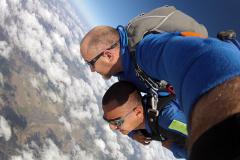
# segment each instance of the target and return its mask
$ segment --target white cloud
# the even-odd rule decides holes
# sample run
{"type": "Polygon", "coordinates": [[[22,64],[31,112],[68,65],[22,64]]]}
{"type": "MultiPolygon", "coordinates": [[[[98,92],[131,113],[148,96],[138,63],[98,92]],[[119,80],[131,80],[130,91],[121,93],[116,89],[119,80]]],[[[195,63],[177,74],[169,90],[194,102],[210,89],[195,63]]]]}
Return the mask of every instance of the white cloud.
{"type": "Polygon", "coordinates": [[[66,89],[66,94],[68,101],[79,105],[79,104],[82,105],[84,104],[81,102],[90,102],[90,101],[94,103],[95,102],[96,104],[96,99],[94,95],[92,87],[86,82],[85,81],[81,79],[77,79],[73,77],[71,85],[66,89]]]}
{"type": "Polygon", "coordinates": [[[59,122],[63,123],[64,125],[67,130],[67,131],[72,132],[72,128],[70,123],[65,119],[66,118],[62,116],[59,118],[59,122]]]}
{"type": "Polygon", "coordinates": [[[126,136],[121,135],[117,134],[117,132],[112,131],[107,123],[105,123],[102,125],[104,136],[105,141],[106,145],[106,148],[110,154],[111,157],[119,157],[119,159],[127,159],[127,156],[127,155],[130,156],[135,151],[131,150],[133,149],[129,140],[126,136]],[[120,141],[119,138],[121,139],[120,141]],[[125,138],[123,139],[120,138],[125,138]]]}
{"type": "Polygon", "coordinates": [[[3,86],[4,84],[4,78],[2,73],[0,71],[0,86],[3,86]]]}
{"type": "Polygon", "coordinates": [[[160,142],[154,141],[152,142],[151,143],[151,144],[147,146],[142,146],[141,144],[140,148],[141,152],[140,150],[142,157],[143,155],[144,160],[147,159],[153,159],[155,160],[160,159],[169,160],[173,160],[175,159],[168,149],[167,149],[163,147],[162,146],[160,142]],[[159,154],[156,154],[157,153],[159,154]]]}
{"type": "Polygon", "coordinates": [[[87,129],[90,135],[95,135],[96,133],[96,128],[95,128],[92,126],[88,126],[88,128],[87,129]]]}
{"type": "MultiPolygon", "coordinates": [[[[67,141],[69,153],[64,153],[48,138],[43,148],[39,150],[41,160],[76,160],[83,159],[94,160],[100,158],[126,160],[129,156],[133,159],[162,159],[166,160],[171,158],[159,143],[155,143],[148,147],[144,147],[131,142],[126,136],[122,136],[110,130],[108,125],[102,120],[101,109],[101,98],[106,90],[116,79],[105,81],[99,75],[91,73],[88,67],[80,56],[79,49],[79,43],[85,32],[83,25],[74,12],[67,0],[56,0],[52,1],[46,0],[0,0],[0,26],[4,31],[8,37],[5,41],[0,41],[0,54],[6,58],[13,56],[12,48],[18,50],[14,54],[20,53],[28,55],[44,72],[37,75],[30,79],[31,85],[54,102],[63,103],[66,110],[64,113],[59,113],[59,122],[64,124],[62,129],[68,131],[71,137],[71,141],[67,141]],[[80,144],[74,143],[79,139],[85,139],[85,137],[77,137],[75,131],[79,131],[82,135],[88,137],[87,142],[83,141],[79,142],[80,144]],[[50,82],[56,89],[54,91],[50,86],[47,90],[43,90],[42,86],[47,86],[50,82]],[[81,128],[81,124],[87,125],[85,128],[81,128]],[[80,127],[80,130],[75,129],[80,127]]],[[[9,140],[11,136],[11,128],[7,124],[6,120],[1,117],[0,136],[5,138],[5,140],[9,140]]],[[[12,160],[31,160],[35,158],[32,150],[25,146],[29,150],[23,150],[20,156],[12,156],[12,160]]],[[[0,77],[0,83],[3,83],[3,78],[0,77]]]]}
{"type": "Polygon", "coordinates": [[[33,76],[30,80],[31,85],[36,89],[39,90],[41,89],[39,88],[40,86],[38,79],[34,77],[33,76]]]}
{"type": "Polygon", "coordinates": [[[11,131],[11,127],[10,126],[4,117],[0,116],[0,137],[4,137],[5,141],[6,141],[10,140],[12,132],[11,131]]]}
{"type": "Polygon", "coordinates": [[[81,109],[75,109],[71,108],[70,111],[70,116],[73,118],[75,118],[81,121],[84,120],[89,119],[87,120],[91,119],[92,116],[90,112],[79,110],[81,109]]]}
{"type": "Polygon", "coordinates": [[[55,32],[51,32],[51,34],[50,34],[54,43],[56,47],[61,49],[64,50],[65,44],[65,40],[63,36],[62,36],[58,33],[54,31],[55,32]]]}
{"type": "Polygon", "coordinates": [[[61,64],[61,67],[62,69],[67,71],[68,69],[68,67],[63,60],[62,55],[60,53],[56,52],[53,56],[54,61],[58,64],[61,64]]]}
{"type": "MultiPolygon", "coordinates": [[[[113,157],[119,157],[119,156],[124,157],[125,160],[126,158],[123,154],[122,152],[121,154],[121,147],[117,140],[113,141],[115,140],[112,140],[108,139],[106,143],[110,151],[110,155],[113,157]]],[[[122,145],[124,145],[123,143],[122,145]]]]}
{"type": "Polygon", "coordinates": [[[75,145],[73,149],[74,160],[96,160],[97,158],[93,156],[93,155],[88,153],[84,150],[83,150],[77,145],[75,145]]]}
{"type": "Polygon", "coordinates": [[[54,103],[61,103],[62,101],[62,100],[59,95],[52,91],[53,90],[49,90],[47,91],[43,90],[42,93],[47,97],[54,103]]]}
{"type": "Polygon", "coordinates": [[[35,159],[32,152],[30,151],[22,151],[22,155],[18,156],[11,156],[11,160],[35,160],[35,159]]]}
{"type": "Polygon", "coordinates": [[[82,61],[83,64],[84,62],[80,55],[80,45],[77,43],[71,43],[68,47],[70,52],[72,55],[72,59],[70,60],[77,59],[80,61],[82,61]]]}
{"type": "Polygon", "coordinates": [[[60,63],[53,63],[49,62],[51,63],[46,63],[46,68],[48,68],[47,70],[47,74],[49,78],[49,80],[55,84],[59,84],[57,83],[62,82],[66,84],[71,84],[71,78],[67,72],[67,70],[64,70],[61,65],[60,63]]]}
{"type": "Polygon", "coordinates": [[[133,145],[130,143],[129,144],[129,139],[131,141],[129,137],[125,135],[123,135],[119,137],[119,142],[126,145],[122,146],[122,148],[127,154],[132,155],[135,153],[133,145]]]}
{"type": "Polygon", "coordinates": [[[3,19],[4,20],[6,16],[7,15],[9,14],[8,8],[8,5],[6,1],[7,0],[1,0],[0,3],[0,24],[3,25],[4,23],[3,19]]]}
{"type": "Polygon", "coordinates": [[[10,46],[6,41],[0,41],[0,56],[2,56],[7,59],[10,57],[10,53],[12,48],[10,46]]]}
{"type": "Polygon", "coordinates": [[[70,160],[70,159],[69,155],[66,155],[61,152],[58,147],[54,144],[52,140],[48,139],[47,142],[47,143],[48,144],[44,145],[43,150],[41,155],[41,159],[44,160],[70,160]]]}
{"type": "Polygon", "coordinates": [[[64,19],[60,20],[59,15],[55,15],[54,19],[52,19],[51,25],[52,23],[55,28],[56,28],[57,32],[61,34],[62,35],[67,36],[71,33],[70,32],[67,26],[64,24],[63,20],[64,19]]]}
{"type": "Polygon", "coordinates": [[[95,139],[94,142],[96,146],[100,148],[100,149],[103,153],[107,154],[109,153],[105,151],[106,144],[105,143],[102,139],[95,139]]]}
{"type": "MultiPolygon", "coordinates": [[[[48,9],[44,7],[47,7],[43,5],[45,4],[40,5],[40,3],[37,8],[39,16],[42,17],[44,17],[44,21],[49,22],[47,23],[51,23],[52,18],[54,18],[53,13],[48,11],[48,9]]],[[[28,7],[30,11],[32,8],[33,8],[31,4],[29,2],[30,6],[31,7],[28,7]]]]}

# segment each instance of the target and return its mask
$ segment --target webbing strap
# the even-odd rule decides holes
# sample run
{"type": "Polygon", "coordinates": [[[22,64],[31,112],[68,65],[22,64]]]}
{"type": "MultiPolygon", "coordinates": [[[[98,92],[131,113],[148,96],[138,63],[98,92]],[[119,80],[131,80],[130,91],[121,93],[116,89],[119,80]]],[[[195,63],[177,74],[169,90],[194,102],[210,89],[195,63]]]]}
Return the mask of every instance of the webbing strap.
{"type": "Polygon", "coordinates": [[[157,114],[155,112],[156,110],[159,114],[160,113],[165,106],[172,100],[175,98],[175,95],[171,95],[162,97],[158,97],[157,109],[153,110],[152,111],[152,107],[151,96],[153,95],[148,94],[143,97],[143,102],[146,106],[145,111],[147,115],[148,124],[152,131],[152,133],[151,137],[153,140],[164,141],[167,139],[166,137],[162,135],[163,130],[159,126],[158,121],[158,117],[159,119],[160,114],[155,115],[157,114]]]}
{"type": "Polygon", "coordinates": [[[135,52],[130,52],[130,54],[132,61],[134,64],[135,71],[136,75],[140,80],[144,82],[145,86],[149,89],[150,88],[154,89],[155,91],[158,90],[158,85],[144,72],[139,66],[136,62],[135,52]]]}
{"type": "MultiPolygon", "coordinates": [[[[175,98],[175,94],[173,89],[166,81],[162,80],[157,82],[157,81],[153,79],[144,72],[139,66],[136,62],[135,52],[130,52],[130,54],[132,61],[134,64],[136,75],[140,80],[144,83],[148,90],[148,94],[152,95],[151,96],[151,104],[147,111],[152,117],[150,117],[154,119],[158,117],[159,113],[157,104],[158,102],[158,92],[164,91],[169,93],[169,95],[173,95],[175,98]]],[[[156,122],[153,119],[154,123],[156,122]]]]}
{"type": "Polygon", "coordinates": [[[144,72],[139,66],[136,62],[135,52],[130,52],[130,54],[132,61],[134,64],[136,75],[143,83],[144,81],[145,86],[149,89],[153,89],[156,93],[160,91],[166,91],[170,93],[171,94],[175,94],[171,85],[169,85],[166,81],[162,80],[157,82],[157,81],[153,79],[144,72]]]}
{"type": "Polygon", "coordinates": [[[180,32],[180,35],[186,37],[194,37],[207,38],[207,37],[202,35],[202,34],[194,32],[180,32]]]}

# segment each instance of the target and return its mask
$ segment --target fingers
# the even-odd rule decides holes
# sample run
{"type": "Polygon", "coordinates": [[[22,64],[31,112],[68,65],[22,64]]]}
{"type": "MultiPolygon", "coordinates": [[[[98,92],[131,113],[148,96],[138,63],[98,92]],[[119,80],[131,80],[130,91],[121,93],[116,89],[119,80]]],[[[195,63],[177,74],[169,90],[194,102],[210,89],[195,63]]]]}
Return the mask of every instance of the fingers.
{"type": "Polygon", "coordinates": [[[141,132],[137,132],[135,133],[134,134],[132,138],[136,141],[144,145],[149,145],[152,139],[150,139],[152,138],[145,135],[141,132]]]}
{"type": "Polygon", "coordinates": [[[145,140],[144,143],[144,145],[149,145],[151,141],[152,140],[145,140]]]}
{"type": "Polygon", "coordinates": [[[171,146],[173,142],[170,140],[165,140],[167,141],[163,141],[162,144],[163,147],[170,149],[171,146]]]}
{"type": "Polygon", "coordinates": [[[138,142],[144,145],[149,145],[151,141],[151,138],[149,137],[145,137],[142,135],[137,135],[139,136],[134,136],[134,138],[133,139],[138,142]]]}

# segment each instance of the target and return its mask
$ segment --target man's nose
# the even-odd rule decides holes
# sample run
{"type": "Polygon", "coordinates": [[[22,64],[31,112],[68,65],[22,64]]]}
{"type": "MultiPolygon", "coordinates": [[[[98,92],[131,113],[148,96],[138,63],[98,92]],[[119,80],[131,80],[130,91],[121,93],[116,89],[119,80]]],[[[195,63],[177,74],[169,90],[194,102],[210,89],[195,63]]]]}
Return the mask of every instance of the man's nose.
{"type": "Polygon", "coordinates": [[[117,126],[110,124],[109,125],[110,129],[114,130],[118,130],[119,128],[117,126]]]}

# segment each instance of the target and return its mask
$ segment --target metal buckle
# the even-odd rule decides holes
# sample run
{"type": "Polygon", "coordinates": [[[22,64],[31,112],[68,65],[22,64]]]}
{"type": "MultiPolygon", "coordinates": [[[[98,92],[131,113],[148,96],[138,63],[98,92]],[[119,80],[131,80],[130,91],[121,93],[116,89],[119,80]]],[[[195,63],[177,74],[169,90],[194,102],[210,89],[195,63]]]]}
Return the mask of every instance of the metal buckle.
{"type": "Polygon", "coordinates": [[[228,30],[220,32],[217,34],[217,38],[219,38],[221,40],[231,40],[236,39],[236,32],[232,30],[228,30]]]}
{"type": "Polygon", "coordinates": [[[159,111],[155,109],[148,109],[148,113],[152,112],[150,113],[154,115],[155,115],[156,118],[159,114],[159,111]]]}

